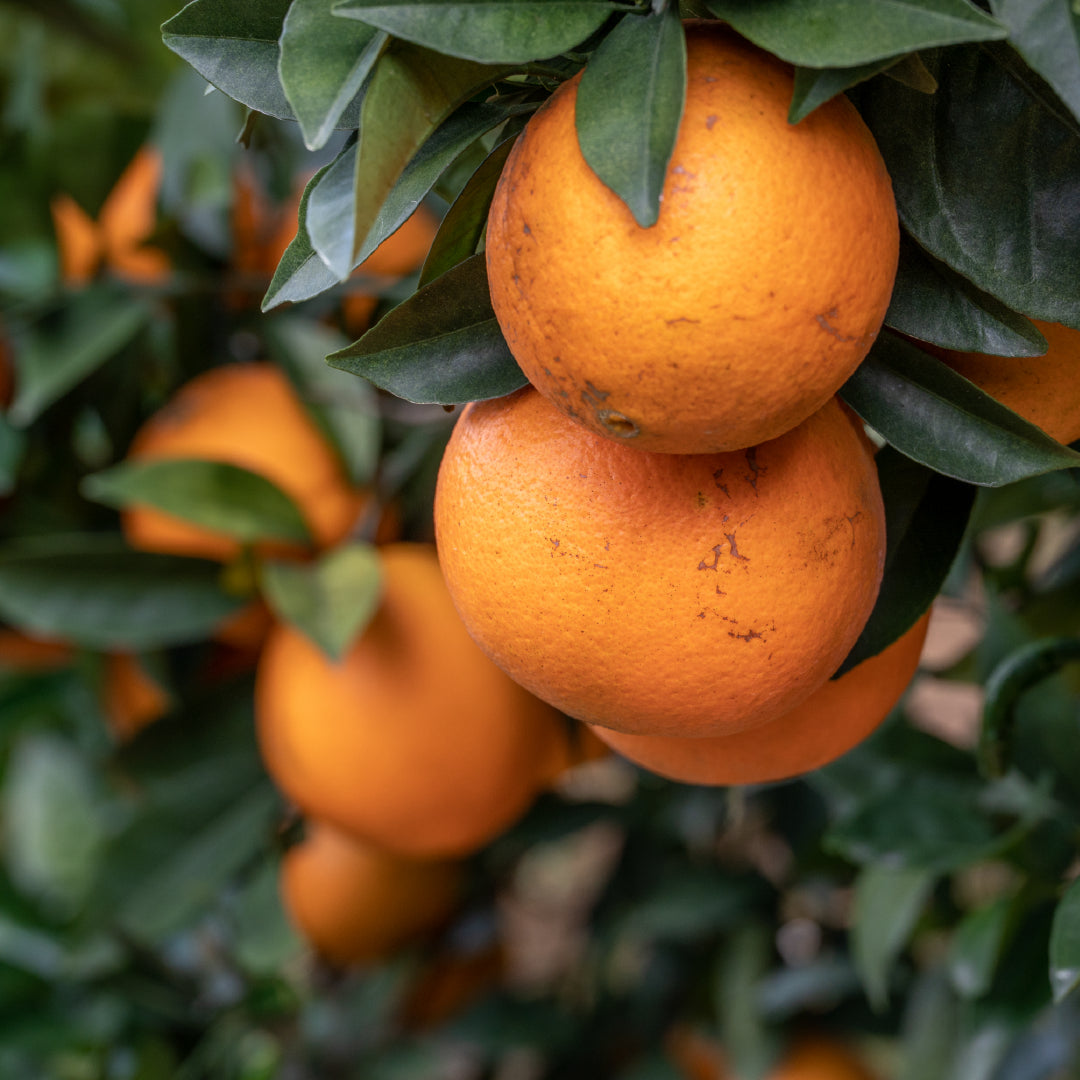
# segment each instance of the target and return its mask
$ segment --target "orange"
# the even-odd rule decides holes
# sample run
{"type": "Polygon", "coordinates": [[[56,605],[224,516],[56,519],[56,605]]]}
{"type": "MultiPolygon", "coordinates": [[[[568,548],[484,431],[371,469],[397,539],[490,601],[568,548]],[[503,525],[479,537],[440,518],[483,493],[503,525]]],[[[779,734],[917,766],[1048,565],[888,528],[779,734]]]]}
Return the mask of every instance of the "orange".
{"type": "Polygon", "coordinates": [[[803,420],[834,394],[863,358],[878,333],[889,302],[898,259],[898,224],[891,184],[873,138],[850,102],[839,95],[794,127],[786,119],[793,88],[792,69],[715,22],[687,26],[688,81],[685,109],[666,176],[658,223],[642,229],[619,198],[590,170],[579,148],[574,124],[578,78],[566,82],[530,121],[507,161],[489,213],[486,248],[492,304],[510,349],[532,384],[588,429],[646,450],[691,454],[739,449],[776,437],[803,420]]]}
{"type": "Polygon", "coordinates": [[[454,862],[405,859],[344,833],[327,823],[308,819],[306,838],[283,856],[280,872],[280,888],[285,908],[298,931],[322,957],[343,967],[384,959],[445,921],[455,906],[461,884],[461,867],[454,862]]]}
{"type": "Polygon", "coordinates": [[[113,653],[105,658],[105,674],[102,692],[102,706],[110,729],[118,740],[128,740],[168,711],[170,700],[165,690],[147,674],[136,656],[128,653],[113,653]]]}
{"type": "Polygon", "coordinates": [[[560,718],[506,677],[473,644],[458,619],[444,585],[434,550],[426,545],[396,544],[381,548],[383,595],[377,614],[340,663],[333,663],[296,630],[281,624],[272,631],[258,665],[255,696],[257,730],[264,762],[272,778],[302,810],[402,854],[425,856],[466,854],[480,847],[513,822],[526,809],[546,777],[541,775],[556,752],[552,741],[561,737],[560,718]]]}
{"type": "Polygon", "coordinates": [[[72,285],[85,284],[94,276],[102,262],[117,275],[133,282],[152,283],[160,281],[169,274],[169,260],[163,251],[145,245],[145,241],[154,231],[157,219],[156,202],[163,166],[160,154],[154,147],[145,146],[138,151],[119,178],[103,205],[96,223],[66,194],[57,195],[50,203],[59,251],[61,275],[65,282],[72,285]]]}
{"type": "MultiPolygon", "coordinates": [[[[139,461],[190,458],[230,463],[263,475],[290,496],[301,511],[317,547],[327,547],[345,538],[366,501],[366,494],[352,486],[336,452],[312,420],[284,372],[267,363],[225,365],[203,373],[185,384],[166,406],[145,422],[130,446],[129,459],[139,461]]],[[[241,552],[240,542],[150,507],[138,506],[126,509],[122,515],[123,530],[133,548],[228,561],[241,552]]],[[[268,550],[281,554],[284,545],[267,545],[268,550]]]]}
{"type": "Polygon", "coordinates": [[[630,735],[598,727],[594,729],[599,737],[626,758],[667,778],[693,784],[748,784],[779,780],[805,773],[831,762],[865,739],[886,717],[906,689],[917,667],[930,616],[929,612],[893,644],[834,680],[827,680],[802,703],[779,718],[753,730],[722,736],[690,739],[666,736],[630,735]]]}
{"type": "MultiPolygon", "coordinates": [[[[767,1074],[766,1080],[874,1080],[874,1076],[862,1062],[840,1042],[820,1036],[813,1036],[796,1042],[775,1068],[767,1074]]],[[[679,1028],[671,1033],[668,1040],[669,1053],[675,1065],[687,1080],[739,1080],[727,1066],[724,1053],[715,1041],[701,1033],[688,1028],[679,1028]]]]}
{"type": "Polygon", "coordinates": [[[884,566],[884,514],[874,461],[859,430],[835,398],[788,434],[745,451],[703,455],[670,455],[634,450],[575,425],[536,391],[526,388],[508,397],[467,406],[446,448],[436,488],[435,532],[446,580],[464,622],[482,649],[524,687],[576,718],[630,733],[699,736],[734,732],[775,719],[800,703],[835,671],[854,644],[873,606],[884,566]]]}
{"type": "Polygon", "coordinates": [[[1044,355],[1033,357],[1008,357],[950,351],[920,343],[921,347],[941,357],[949,366],[992,396],[1065,445],[1080,439],[1080,331],[1059,324],[1034,321],[1047,340],[1048,348],[1044,355]]]}

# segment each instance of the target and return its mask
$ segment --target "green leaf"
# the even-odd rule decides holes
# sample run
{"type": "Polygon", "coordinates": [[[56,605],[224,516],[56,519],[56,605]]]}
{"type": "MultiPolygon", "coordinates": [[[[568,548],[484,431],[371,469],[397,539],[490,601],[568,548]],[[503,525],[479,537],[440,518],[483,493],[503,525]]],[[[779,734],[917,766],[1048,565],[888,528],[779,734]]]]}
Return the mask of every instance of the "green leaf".
{"type": "Polygon", "coordinates": [[[999,897],[966,914],[957,926],[950,945],[948,966],[951,980],[958,993],[967,998],[981,997],[990,989],[994,975],[1009,938],[1015,927],[1015,901],[1010,897],[999,897]]]}
{"type": "Polygon", "coordinates": [[[568,51],[595,32],[619,5],[605,0],[395,0],[344,0],[334,5],[334,13],[364,21],[402,39],[433,49],[440,53],[486,63],[519,64],[550,57],[568,51]]]}
{"type": "Polygon", "coordinates": [[[789,123],[796,124],[820,106],[841,92],[866,80],[894,65],[896,61],[894,56],[863,64],[839,68],[797,67],[794,74],[794,87],[788,117],[789,123]]]}
{"type": "Polygon", "coordinates": [[[888,1003],[889,976],[894,963],[910,937],[935,883],[935,874],[920,867],[893,867],[872,865],[863,868],[855,883],[851,932],[851,945],[855,966],[871,1004],[876,1009],[883,1009],[888,1003]]]}
{"type": "Polygon", "coordinates": [[[923,250],[902,232],[898,271],[885,323],[901,333],[951,350],[1007,356],[1031,356],[1046,353],[1047,341],[1033,324],[923,250]]]}
{"type": "Polygon", "coordinates": [[[8,413],[0,413],[0,497],[9,495],[15,490],[18,474],[27,446],[27,437],[25,432],[17,428],[11,423],[8,413]]]}
{"type": "Polygon", "coordinates": [[[881,334],[867,357],[842,388],[841,396],[861,417],[902,453],[938,472],[969,483],[995,487],[1035,475],[1080,465],[1080,455],[1064,446],[998,402],[942,362],[888,332],[881,334]]]}
{"type": "Polygon", "coordinates": [[[381,575],[379,554],[373,546],[365,544],[352,544],[342,546],[324,555],[317,562],[303,565],[269,560],[263,564],[262,581],[265,598],[278,617],[292,625],[307,637],[332,660],[340,661],[377,610],[381,594],[381,575]]]}
{"type": "Polygon", "coordinates": [[[208,561],[131,551],[115,536],[90,534],[84,535],[35,537],[0,548],[0,615],[24,631],[37,636],[67,640],[95,649],[151,649],[205,638],[242,603],[224,593],[219,586],[221,566],[208,561]]]}
{"type": "Polygon", "coordinates": [[[944,971],[939,968],[931,968],[919,976],[906,1002],[903,1027],[902,1056],[897,1080],[958,1080],[956,1067],[962,1026],[959,1004],[944,971]]]}
{"type": "Polygon", "coordinates": [[[931,5],[923,0],[776,0],[765,5],[758,0],[706,0],[709,10],[756,44],[790,62],[801,66],[825,68],[850,67],[935,46],[1005,38],[1007,30],[967,0],[935,0],[931,5]]]}
{"type": "Polygon", "coordinates": [[[360,136],[352,158],[340,156],[311,191],[306,224],[314,249],[341,281],[374,245],[373,228],[390,193],[417,152],[446,118],[469,98],[506,72],[506,68],[483,65],[438,54],[397,40],[378,59],[364,93],[360,122],[360,136]]]}
{"type": "Polygon", "coordinates": [[[1028,84],[1008,50],[984,47],[951,50],[946,57],[928,57],[927,63],[940,85],[937,93],[928,97],[885,79],[866,83],[859,97],[862,113],[876,138],[893,182],[899,214],[906,229],[923,248],[1009,307],[1034,318],[1080,327],[1080,296],[1073,283],[1080,278],[1080,247],[1074,242],[1080,227],[1080,139],[1075,120],[1028,84]]]}
{"type": "Polygon", "coordinates": [[[128,894],[116,913],[116,919],[126,932],[143,942],[156,943],[198,918],[223,885],[269,843],[274,818],[279,809],[278,796],[268,783],[262,783],[247,793],[182,844],[164,850],[155,869],[128,894]]]}
{"type": "Polygon", "coordinates": [[[238,961],[248,974],[272,978],[303,951],[304,943],[290,921],[283,905],[279,881],[280,863],[268,860],[245,885],[237,900],[233,921],[233,950],[238,961]]]}
{"type": "Polygon", "coordinates": [[[6,416],[14,427],[27,427],[51,405],[128,344],[148,321],[149,309],[142,300],[108,286],[99,286],[84,290],[55,315],[26,333],[17,354],[17,394],[6,416]]]}
{"type": "Polygon", "coordinates": [[[299,122],[305,144],[310,151],[321,148],[331,136],[343,112],[359,91],[387,40],[387,36],[372,26],[353,21],[342,21],[331,14],[329,0],[293,0],[284,20],[280,41],[279,78],[286,97],[299,122]]]}
{"type": "Polygon", "coordinates": [[[1010,43],[1021,55],[1030,67],[1046,80],[1075,116],[1080,120],[1080,9],[1068,0],[991,0],[993,15],[1008,28],[1010,43]]]}
{"type": "Polygon", "coordinates": [[[484,257],[482,253],[471,257],[425,287],[390,312],[355,343],[326,358],[332,366],[369,379],[373,384],[411,402],[456,404],[502,396],[527,383],[504,340],[490,304],[484,257]]]}
{"type": "Polygon", "coordinates": [[[1056,907],[1053,918],[1050,945],[1050,980],[1055,1003],[1059,1003],[1075,991],[1080,984],[1080,881],[1073,881],[1056,907]]]}
{"type": "Polygon", "coordinates": [[[176,15],[162,25],[162,35],[165,45],[189,63],[209,82],[229,96],[256,111],[284,119],[295,119],[278,77],[279,39],[291,0],[260,0],[259,4],[245,0],[192,0],[176,15]]]}
{"type": "Polygon", "coordinates": [[[612,32],[603,39],[584,69],[576,97],[575,124],[582,154],[593,172],[628,206],[640,227],[652,226],[658,220],[662,190],[681,121],[686,93],[686,45],[681,21],[674,5],[650,15],[625,14],[612,32]]]}
{"type": "Polygon", "coordinates": [[[86,497],[119,508],[135,505],[148,506],[192,523],[247,543],[268,539],[310,544],[311,538],[300,510],[289,496],[264,476],[230,463],[193,459],[163,459],[143,461],[128,461],[85,478],[80,488],[86,497]]]}
{"type": "Polygon", "coordinates": [[[476,253],[485,230],[489,208],[504,165],[519,134],[515,130],[512,135],[502,140],[476,169],[444,216],[421,271],[418,284],[421,288],[476,253]]]}
{"type": "Polygon", "coordinates": [[[887,542],[884,576],[875,606],[868,621],[837,675],[842,674],[868,658],[876,655],[903,635],[929,608],[945,580],[964,535],[976,489],[928,469],[888,446],[877,453],[876,462],[885,505],[887,542]]]}
{"type": "Polygon", "coordinates": [[[56,915],[69,918],[80,910],[94,884],[105,835],[104,805],[88,763],[70,743],[55,736],[42,734],[28,736],[17,742],[7,769],[3,790],[4,848],[6,864],[19,888],[43,902],[56,915]]]}

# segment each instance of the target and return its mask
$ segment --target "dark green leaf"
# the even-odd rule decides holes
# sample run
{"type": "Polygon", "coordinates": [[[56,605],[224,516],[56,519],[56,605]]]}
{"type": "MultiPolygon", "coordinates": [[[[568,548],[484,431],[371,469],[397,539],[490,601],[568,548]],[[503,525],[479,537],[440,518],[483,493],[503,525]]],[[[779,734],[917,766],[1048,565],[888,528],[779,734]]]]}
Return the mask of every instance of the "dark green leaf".
{"type": "Polygon", "coordinates": [[[194,0],[161,27],[164,43],[194,67],[205,79],[232,98],[259,112],[286,119],[294,118],[278,78],[279,40],[291,0],[262,0],[258,4],[246,0],[194,0]]]}
{"type": "Polygon", "coordinates": [[[527,384],[504,340],[490,304],[484,256],[481,252],[453,268],[387,314],[379,323],[352,345],[326,358],[331,365],[361,376],[396,395],[415,402],[453,404],[501,396],[527,384]]]}
{"type": "Polygon", "coordinates": [[[1032,323],[924,251],[902,232],[898,272],[885,322],[890,327],[906,335],[952,350],[1008,356],[1042,355],[1048,347],[1045,338],[1032,323]]]}
{"type": "Polygon", "coordinates": [[[127,461],[83,480],[82,491],[87,497],[114,507],[145,505],[244,542],[275,540],[309,544],[311,538],[301,513],[291,498],[264,476],[230,463],[192,459],[162,459],[143,461],[127,461]]]}
{"type": "Polygon", "coordinates": [[[1064,446],[998,402],[944,364],[887,331],[880,335],[868,356],[841,389],[841,397],[897,450],[938,472],[969,483],[995,487],[1035,475],[1080,465],[1080,455],[1064,446]]]}
{"type": "Polygon", "coordinates": [[[969,998],[980,997],[990,989],[997,966],[1010,935],[1015,926],[1014,901],[1007,897],[999,897],[966,914],[956,928],[950,947],[949,972],[953,985],[962,996],[969,998]]]}
{"type": "Polygon", "coordinates": [[[333,163],[318,170],[305,187],[298,211],[298,231],[279,262],[261,306],[264,312],[286,302],[300,302],[315,296],[335,286],[339,279],[322,260],[314,249],[307,229],[307,215],[312,192],[322,181],[332,167],[347,157],[350,163],[355,162],[355,142],[349,141],[333,163]]]}
{"type": "Polygon", "coordinates": [[[991,7],[996,18],[1008,28],[1010,41],[1031,68],[1045,79],[1076,117],[1080,120],[1080,9],[1066,0],[991,0],[991,7]]]}
{"type": "Polygon", "coordinates": [[[364,93],[360,121],[360,137],[354,151],[339,158],[312,189],[307,214],[307,229],[315,250],[341,281],[374,245],[373,228],[390,193],[417,152],[447,117],[470,97],[505,73],[506,69],[440,55],[405,42],[395,41],[378,59],[364,93]]]}
{"type": "Polygon", "coordinates": [[[668,165],[681,122],[686,92],[686,47],[682,24],[674,6],[649,15],[626,14],[592,54],[582,75],[575,106],[576,129],[583,157],[602,182],[624,201],[641,227],[656,224],[668,165]]]}
{"type": "Polygon", "coordinates": [[[870,865],[861,870],[855,885],[851,933],[851,944],[855,965],[872,1006],[882,1010],[888,1003],[889,976],[895,960],[909,939],[934,885],[936,875],[921,867],[891,867],[883,865],[870,865]]]}
{"type": "Polygon", "coordinates": [[[1053,110],[1054,103],[1036,94],[1007,63],[1013,54],[986,47],[952,50],[944,57],[928,57],[927,64],[940,83],[938,93],[928,97],[885,79],[867,83],[859,98],[862,112],[876,138],[890,174],[902,223],[923,248],[1011,308],[1034,318],[1080,327],[1080,296],[1073,283],[1080,278],[1080,247],[1074,242],[1080,227],[1080,142],[1074,120],[1053,110]]]}
{"type": "Polygon", "coordinates": [[[1080,986],[1080,881],[1073,881],[1054,912],[1050,945],[1050,980],[1055,1002],[1060,1002],[1080,986]]]}
{"type": "Polygon", "coordinates": [[[522,63],[554,56],[572,49],[599,28],[617,5],[606,0],[395,0],[343,0],[333,6],[336,14],[362,20],[397,37],[449,55],[486,63],[522,63]]]}
{"type": "Polygon", "coordinates": [[[796,124],[820,106],[841,92],[866,80],[896,64],[895,56],[863,64],[839,68],[797,67],[794,74],[794,87],[788,117],[789,123],[796,124]]]}
{"type": "Polygon", "coordinates": [[[35,327],[27,333],[17,354],[17,395],[8,413],[8,418],[15,427],[28,426],[46,409],[130,342],[148,320],[149,310],[146,304],[129,293],[102,286],[85,290],[53,318],[35,327]]]}
{"type": "Polygon", "coordinates": [[[312,150],[322,147],[330,137],[343,112],[359,91],[387,38],[375,28],[352,20],[344,22],[331,14],[329,0],[294,0],[285,17],[280,40],[279,77],[286,97],[299,122],[306,146],[312,150]]]}
{"type": "Polygon", "coordinates": [[[78,643],[97,649],[149,649],[204,638],[240,606],[240,601],[220,591],[221,566],[208,561],[131,551],[115,537],[106,535],[45,536],[0,547],[0,616],[29,633],[78,643]]]}
{"type": "Polygon", "coordinates": [[[706,0],[711,13],[732,24],[738,32],[760,46],[794,64],[810,67],[850,67],[935,46],[1005,38],[1006,29],[967,0],[936,0],[931,4],[918,0],[778,0],[765,4],[757,0],[706,0]]]}
{"type": "Polygon", "coordinates": [[[10,495],[15,488],[18,474],[27,445],[26,433],[12,424],[7,413],[1,413],[0,418],[0,497],[10,495]]]}
{"type": "Polygon", "coordinates": [[[314,563],[303,564],[269,561],[263,565],[262,583],[266,599],[278,617],[294,626],[334,661],[339,661],[366,626],[378,607],[381,591],[380,561],[377,550],[368,544],[351,544],[336,548],[314,563]]]}
{"type": "Polygon", "coordinates": [[[755,895],[742,880],[727,878],[715,871],[698,870],[672,874],[656,885],[648,895],[640,899],[620,924],[620,932],[638,939],[690,942],[711,936],[742,921],[755,900],[755,895]]]}
{"type": "Polygon", "coordinates": [[[474,172],[444,216],[421,271],[418,284],[420,289],[476,252],[486,226],[488,212],[502,169],[517,138],[516,132],[497,145],[474,172]]]}
{"type": "Polygon", "coordinates": [[[875,607],[857,642],[838,671],[838,676],[895,642],[926,612],[939,592],[962,541],[974,499],[974,488],[928,469],[888,446],[877,454],[876,463],[885,505],[887,545],[884,576],[875,607]]]}
{"type": "Polygon", "coordinates": [[[272,978],[304,949],[304,944],[285,911],[279,882],[280,866],[278,862],[268,860],[247,883],[237,899],[234,921],[233,949],[240,965],[249,973],[272,978]]]}
{"type": "Polygon", "coordinates": [[[921,974],[907,1000],[904,1018],[901,1065],[897,1075],[899,1080],[958,1080],[956,1069],[961,1028],[961,1016],[957,999],[943,970],[934,967],[921,974]]]}

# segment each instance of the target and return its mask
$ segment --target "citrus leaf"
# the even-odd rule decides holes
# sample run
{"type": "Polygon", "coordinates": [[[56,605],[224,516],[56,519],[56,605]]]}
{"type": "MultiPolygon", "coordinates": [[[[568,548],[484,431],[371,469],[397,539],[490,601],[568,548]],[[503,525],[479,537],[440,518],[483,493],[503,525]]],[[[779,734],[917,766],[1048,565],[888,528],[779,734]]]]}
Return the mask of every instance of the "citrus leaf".
{"type": "Polygon", "coordinates": [[[885,319],[886,325],[904,334],[953,350],[1008,356],[1039,356],[1047,350],[1046,340],[1032,323],[924,251],[902,232],[899,265],[890,305],[885,319]]]}
{"type": "Polygon", "coordinates": [[[331,14],[329,0],[294,0],[285,16],[280,39],[279,78],[286,97],[300,125],[305,144],[309,150],[319,149],[327,142],[346,108],[358,93],[387,39],[385,34],[366,24],[337,19],[331,14]]]}
{"type": "Polygon", "coordinates": [[[82,493],[90,499],[118,508],[134,505],[148,506],[244,542],[274,539],[308,544],[311,538],[301,512],[289,496],[264,476],[230,463],[191,459],[163,459],[143,461],[128,461],[85,478],[81,487],[82,493]]]}
{"type": "Polygon", "coordinates": [[[305,565],[275,561],[264,562],[262,582],[266,599],[279,618],[289,623],[306,636],[333,661],[340,661],[378,608],[381,590],[380,560],[376,548],[365,544],[351,544],[337,548],[314,563],[305,565]]]}
{"type": "Polygon", "coordinates": [[[1,413],[0,418],[0,497],[10,495],[16,487],[18,472],[22,464],[28,443],[27,434],[13,425],[7,413],[1,413]]]}
{"type": "Polygon", "coordinates": [[[1080,9],[1064,0],[991,0],[993,15],[1008,28],[1010,43],[1020,54],[1031,68],[1045,79],[1075,116],[1080,120],[1080,9]]]}
{"type": "Polygon", "coordinates": [[[876,462],[885,506],[887,543],[884,576],[875,607],[855,644],[834,678],[882,651],[909,630],[928,609],[944,583],[964,535],[974,500],[975,488],[930,470],[888,446],[877,453],[876,462]]]}
{"type": "Polygon", "coordinates": [[[592,54],[584,70],[576,97],[575,122],[581,152],[593,172],[628,206],[640,227],[656,224],[664,182],[682,116],[686,90],[686,41],[676,6],[648,15],[626,14],[592,54]]]}
{"type": "Polygon", "coordinates": [[[457,107],[507,70],[445,56],[396,40],[378,59],[363,96],[359,140],[351,154],[339,157],[311,192],[306,221],[313,248],[341,281],[375,244],[373,228],[390,193],[421,146],[457,107]]]}
{"type": "Polygon", "coordinates": [[[1034,318],[1080,327],[1080,296],[1073,283],[1080,278],[1080,247],[1074,242],[1080,227],[1080,136],[1070,115],[1031,86],[1008,50],[984,47],[951,50],[947,60],[929,56],[926,62],[939,83],[938,93],[928,97],[886,79],[868,82],[859,93],[860,108],[876,138],[891,177],[902,223],[925,250],[1013,309],[1034,318]]]}
{"type": "Polygon", "coordinates": [[[242,604],[219,588],[221,565],[203,560],[131,551],[117,537],[94,534],[40,537],[0,547],[0,615],[24,631],[37,636],[63,639],[95,649],[150,649],[205,638],[242,604]]]}
{"type": "Polygon", "coordinates": [[[871,1005],[878,1010],[888,1005],[890,972],[899,954],[909,939],[935,883],[935,874],[923,868],[878,866],[870,865],[861,870],[855,883],[851,932],[851,944],[854,963],[871,1005]]]}
{"type": "Polygon", "coordinates": [[[858,84],[896,64],[896,57],[888,57],[863,64],[839,68],[796,67],[794,75],[794,87],[788,117],[789,123],[796,124],[833,97],[847,89],[858,84]]]}
{"type": "Polygon", "coordinates": [[[1055,910],[1052,925],[1050,945],[1050,980],[1055,1002],[1060,1002],[1080,987],[1080,881],[1073,881],[1055,910]]]}
{"type": "Polygon", "coordinates": [[[1028,477],[1080,465],[1080,455],[1057,442],[942,363],[887,331],[880,335],[870,353],[840,391],[844,400],[891,444],[906,455],[936,471],[968,483],[995,487],[1028,477]]]}
{"type": "MultiPolygon", "coordinates": [[[[957,1066],[961,1053],[962,1014],[955,994],[944,971],[939,968],[930,968],[919,976],[906,1001],[901,1060],[897,1080],[958,1080],[957,1066]]],[[[988,1073],[976,1073],[985,1077],[988,1073]]]]}
{"type": "Polygon", "coordinates": [[[516,130],[511,136],[502,140],[476,169],[450,207],[443,219],[430,248],[419,277],[418,287],[422,288],[469,257],[476,253],[485,229],[488,212],[501,172],[518,135],[516,130]]]}
{"type": "Polygon", "coordinates": [[[949,972],[952,983],[958,993],[967,998],[980,997],[989,990],[999,961],[1016,924],[1014,900],[1010,897],[999,897],[968,913],[957,925],[949,950],[949,972]]]}
{"type": "Polygon", "coordinates": [[[932,6],[919,0],[775,0],[767,5],[754,0],[706,0],[709,10],[756,44],[789,62],[808,67],[831,68],[850,67],[935,46],[1005,38],[1007,29],[967,0],[935,0],[932,6]]]}
{"type": "Polygon", "coordinates": [[[89,288],[73,299],[54,315],[24,333],[17,355],[17,395],[6,415],[13,426],[21,428],[31,424],[52,404],[127,345],[147,322],[150,313],[146,302],[107,286],[89,288]]]}
{"type": "Polygon", "coordinates": [[[488,63],[523,63],[555,56],[573,48],[596,31],[619,5],[606,0],[395,0],[343,0],[333,6],[335,14],[358,19],[398,37],[448,55],[488,63]]]}
{"type": "Polygon", "coordinates": [[[526,384],[526,380],[506,344],[491,307],[484,256],[482,252],[459,264],[392,310],[355,343],[326,358],[331,365],[368,379],[375,385],[411,402],[456,404],[502,396],[526,384]]]}

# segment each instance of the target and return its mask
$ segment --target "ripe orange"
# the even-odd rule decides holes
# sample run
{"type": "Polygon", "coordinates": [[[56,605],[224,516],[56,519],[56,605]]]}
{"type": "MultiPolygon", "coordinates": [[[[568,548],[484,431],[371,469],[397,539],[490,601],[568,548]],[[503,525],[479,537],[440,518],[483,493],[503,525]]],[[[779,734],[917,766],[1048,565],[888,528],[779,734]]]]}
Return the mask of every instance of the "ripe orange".
{"type": "Polygon", "coordinates": [[[691,453],[737,450],[778,436],[802,421],[833,395],[865,355],[880,329],[890,298],[898,257],[898,224],[891,184],[873,138],[850,102],[840,95],[794,127],[786,119],[793,88],[792,69],[713,21],[687,26],[688,83],[685,110],[666,178],[658,223],[646,229],[588,167],[577,144],[575,114],[578,78],[566,82],[532,118],[507,161],[489,213],[486,249],[492,304],[510,349],[533,385],[589,430],[652,451],[691,453]]]}
{"type": "Polygon", "coordinates": [[[308,819],[306,838],[284,854],[280,871],[280,888],[286,909],[297,930],[323,958],[342,966],[367,963],[388,957],[408,943],[435,928],[452,913],[461,885],[461,867],[455,862],[405,859],[345,833],[327,823],[308,819]]]}
{"type": "Polygon", "coordinates": [[[884,564],[884,515],[874,461],[859,430],[835,398],[788,434],[745,451],[705,455],[666,455],[630,449],[575,425],[538,393],[526,388],[506,398],[468,405],[445,451],[436,490],[435,533],[446,580],[464,622],[480,646],[519,683],[573,717],[630,733],[695,736],[734,732],[775,719],[800,703],[835,671],[854,643],[874,604],[884,564]]]}
{"type": "Polygon", "coordinates": [[[1035,320],[1035,324],[1047,340],[1048,348],[1044,355],[1035,357],[1007,357],[943,350],[921,343],[922,347],[938,355],[952,368],[992,396],[1042,429],[1054,438],[1067,444],[1080,439],[1080,331],[1060,325],[1035,320]]]}
{"type": "Polygon", "coordinates": [[[167,712],[170,702],[168,694],[145,670],[134,655],[126,653],[112,653],[105,658],[105,675],[102,690],[102,706],[110,729],[117,740],[126,741],[167,712]]]}
{"type": "Polygon", "coordinates": [[[106,200],[95,223],[69,195],[59,194],[51,201],[51,209],[59,252],[61,275],[65,282],[72,285],[85,284],[94,276],[102,262],[115,274],[133,282],[154,283],[169,275],[168,257],[159,249],[145,245],[146,239],[153,233],[157,218],[156,203],[163,165],[160,154],[154,147],[144,146],[136,154],[119,178],[106,200]]]}
{"type": "MultiPolygon", "coordinates": [[[[132,442],[128,458],[141,461],[190,458],[232,463],[263,475],[292,497],[303,515],[317,547],[327,547],[346,537],[368,497],[351,485],[339,457],[311,419],[284,372],[267,363],[225,365],[203,373],[184,385],[167,405],[145,423],[132,442]]],[[[133,548],[228,561],[241,552],[240,542],[149,507],[137,506],[122,513],[122,527],[133,548]]],[[[290,549],[280,544],[267,547],[276,553],[290,549]]]]}
{"type": "Polygon", "coordinates": [[[543,772],[556,753],[552,742],[561,737],[559,717],[505,676],[473,644],[458,619],[444,585],[434,550],[425,545],[395,544],[382,548],[383,597],[374,619],[340,663],[330,661],[300,633],[283,624],[273,629],[259,662],[255,695],[258,736],[266,769],[282,789],[303,810],[399,853],[416,856],[459,855],[481,847],[523,813],[545,779],[543,772]]]}
{"type": "MultiPolygon", "coordinates": [[[[797,1042],[768,1075],[766,1080],[874,1080],[874,1076],[858,1057],[842,1044],[830,1038],[816,1036],[797,1042]]],[[[678,1070],[689,1080],[739,1080],[727,1066],[724,1053],[715,1041],[701,1033],[688,1028],[680,1028],[671,1033],[668,1040],[669,1053],[678,1070]]]]}
{"type": "Polygon", "coordinates": [[[841,756],[871,734],[901,697],[917,668],[930,617],[929,611],[909,630],[879,655],[869,658],[836,680],[827,680],[802,703],[779,718],[753,730],[715,737],[687,738],[627,734],[597,727],[596,734],[616,751],[645,768],[670,779],[693,784],[751,784],[786,779],[818,768],[841,756]]]}

